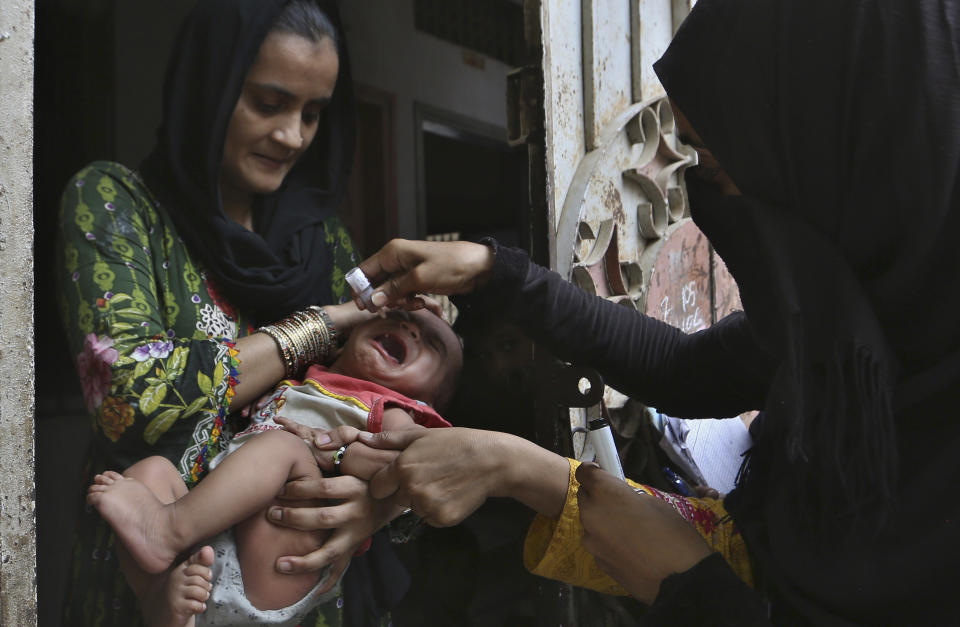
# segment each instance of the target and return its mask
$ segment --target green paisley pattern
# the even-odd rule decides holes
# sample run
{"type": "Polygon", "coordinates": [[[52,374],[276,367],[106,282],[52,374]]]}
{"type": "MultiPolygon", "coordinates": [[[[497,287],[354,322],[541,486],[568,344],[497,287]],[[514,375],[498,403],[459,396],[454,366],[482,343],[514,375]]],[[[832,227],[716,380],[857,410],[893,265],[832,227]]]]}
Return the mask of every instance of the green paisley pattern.
{"type": "MultiPolygon", "coordinates": [[[[175,228],[138,175],[117,163],[95,162],[74,176],[65,189],[61,204],[56,288],[69,351],[76,362],[94,434],[94,450],[85,470],[91,475],[105,469],[121,469],[149,455],[162,455],[174,462],[189,486],[194,483],[190,470],[203,446],[209,441],[215,418],[232,396],[231,341],[251,331],[248,318],[234,310],[218,296],[176,232],[175,228]]],[[[64,625],[128,626],[141,624],[139,607],[117,568],[113,533],[91,508],[81,512],[64,625]]],[[[356,264],[353,245],[339,218],[326,222],[327,240],[334,253],[333,292],[341,303],[350,295],[343,273],[356,264]]],[[[323,607],[302,625],[340,625],[339,601],[323,607]]],[[[205,462],[215,456],[231,433],[225,428],[223,437],[200,458],[199,477],[206,471],[205,462]]]]}

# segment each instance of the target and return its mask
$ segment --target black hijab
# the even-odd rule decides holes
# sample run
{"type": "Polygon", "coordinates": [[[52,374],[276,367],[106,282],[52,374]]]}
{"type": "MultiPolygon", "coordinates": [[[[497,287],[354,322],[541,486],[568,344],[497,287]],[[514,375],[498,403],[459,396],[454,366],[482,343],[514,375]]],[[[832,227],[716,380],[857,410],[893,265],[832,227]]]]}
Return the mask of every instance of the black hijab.
{"type": "MultiPolygon", "coordinates": [[[[871,546],[872,537],[912,538],[918,532],[942,540],[942,550],[957,550],[956,534],[931,512],[917,520],[905,505],[939,499],[941,486],[912,480],[919,467],[956,470],[952,448],[957,442],[956,384],[960,378],[960,178],[960,4],[954,0],[700,0],[655,68],[669,95],[740,189],[742,197],[723,197],[688,175],[692,216],[724,259],[740,287],[745,312],[759,341],[780,359],[755,436],[751,460],[728,502],[763,572],[806,617],[826,624],[841,616],[868,583],[848,580],[858,554],[870,569],[880,563],[896,565],[884,575],[897,578],[919,573],[902,591],[929,581],[924,557],[902,552],[905,546],[871,546]],[[849,542],[852,532],[864,551],[824,553],[828,544],[849,542]]],[[[913,602],[931,593],[920,588],[913,602]]]]}
{"type": "MultiPolygon", "coordinates": [[[[219,177],[227,128],[246,76],[264,40],[288,0],[200,0],[183,24],[173,49],[164,86],[163,117],[156,146],[142,166],[142,175],[178,228],[179,233],[233,305],[266,323],[311,304],[328,304],[333,300],[329,282],[333,256],[325,241],[324,220],[334,215],[343,195],[352,162],[355,133],[354,101],[349,59],[341,36],[339,44],[339,74],[333,96],[323,115],[316,138],[275,193],[258,199],[254,219],[256,233],[247,230],[224,215],[219,192],[219,177]]],[[[332,0],[315,0],[341,34],[338,5],[332,0]]]]}

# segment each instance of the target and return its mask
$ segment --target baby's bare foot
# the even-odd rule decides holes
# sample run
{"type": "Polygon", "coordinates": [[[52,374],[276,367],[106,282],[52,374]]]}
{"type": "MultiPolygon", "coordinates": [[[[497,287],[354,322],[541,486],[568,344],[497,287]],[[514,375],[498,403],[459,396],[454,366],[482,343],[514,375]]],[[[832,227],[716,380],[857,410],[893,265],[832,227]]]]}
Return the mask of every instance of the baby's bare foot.
{"type": "Polygon", "coordinates": [[[193,554],[186,560],[171,569],[162,585],[151,598],[142,599],[146,622],[152,627],[194,627],[196,615],[203,613],[206,609],[206,602],[210,595],[212,573],[211,568],[214,558],[214,552],[211,546],[205,546],[193,554]]]}
{"type": "Polygon", "coordinates": [[[139,480],[125,477],[112,470],[96,476],[88,491],[87,501],[96,508],[113,529],[132,557],[145,572],[158,575],[168,568],[177,555],[177,548],[174,544],[168,508],[139,480]]]}

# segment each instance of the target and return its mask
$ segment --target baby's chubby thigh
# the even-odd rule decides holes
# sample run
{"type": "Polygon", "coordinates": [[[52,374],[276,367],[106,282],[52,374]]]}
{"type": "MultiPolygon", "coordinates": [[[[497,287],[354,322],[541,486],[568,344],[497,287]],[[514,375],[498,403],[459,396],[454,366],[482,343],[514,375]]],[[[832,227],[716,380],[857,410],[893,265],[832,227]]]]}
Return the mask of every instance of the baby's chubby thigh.
{"type": "MultiPolygon", "coordinates": [[[[328,530],[304,531],[273,524],[267,518],[267,510],[274,505],[291,506],[289,501],[283,502],[275,499],[259,512],[234,526],[234,532],[246,598],[258,609],[279,609],[292,605],[307,595],[326,571],[296,575],[282,574],[276,571],[275,565],[278,557],[306,555],[321,547],[332,532],[328,530]]],[[[285,431],[267,432],[259,436],[285,440],[284,453],[290,456],[287,460],[293,462],[289,478],[320,478],[322,474],[309,447],[300,439],[285,431]]],[[[315,499],[297,502],[304,507],[316,507],[330,504],[323,500],[315,499]]]]}

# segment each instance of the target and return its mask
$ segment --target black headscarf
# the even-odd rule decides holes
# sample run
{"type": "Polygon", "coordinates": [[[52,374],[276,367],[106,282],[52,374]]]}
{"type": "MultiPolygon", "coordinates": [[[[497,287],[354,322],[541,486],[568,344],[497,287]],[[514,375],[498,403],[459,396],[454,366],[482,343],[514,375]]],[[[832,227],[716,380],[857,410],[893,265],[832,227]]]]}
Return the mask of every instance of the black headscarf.
{"type": "MultiPolygon", "coordinates": [[[[245,229],[224,214],[219,193],[219,181],[226,131],[246,76],[264,40],[288,0],[200,0],[183,24],[173,49],[164,86],[163,117],[157,145],[141,167],[143,176],[177,226],[179,233],[233,305],[256,316],[261,323],[271,321],[311,304],[328,304],[333,300],[329,282],[333,256],[325,241],[323,221],[333,215],[342,198],[353,157],[355,133],[354,96],[348,56],[342,37],[339,46],[339,73],[333,96],[321,119],[317,136],[275,193],[258,199],[254,219],[256,234],[245,229]]],[[[339,33],[343,33],[336,3],[332,0],[316,0],[339,33]]]]}
{"type": "MultiPolygon", "coordinates": [[[[807,617],[828,623],[869,583],[845,580],[855,568],[849,553],[835,552],[824,558],[824,545],[849,541],[849,532],[859,534],[867,566],[896,564],[884,574],[899,580],[924,567],[925,557],[903,555],[904,546],[867,547],[874,534],[898,538],[928,532],[956,551],[958,543],[934,516],[911,519],[904,491],[914,503],[942,498],[938,487],[913,480],[918,467],[956,470],[957,415],[955,386],[960,378],[960,178],[960,3],[951,0],[700,0],[655,68],[669,95],[743,193],[742,197],[723,197],[688,175],[693,218],[723,258],[739,285],[745,312],[758,339],[781,360],[756,430],[752,459],[728,505],[742,526],[760,567],[807,617]],[[869,562],[881,553],[888,562],[869,562]],[[822,567],[835,558],[833,572],[822,567]]],[[[930,579],[919,574],[908,587],[930,579]]]]}

